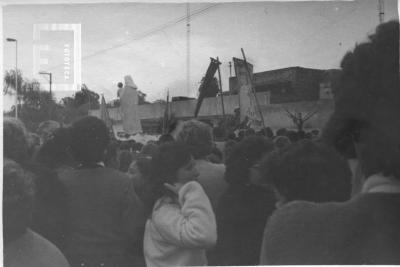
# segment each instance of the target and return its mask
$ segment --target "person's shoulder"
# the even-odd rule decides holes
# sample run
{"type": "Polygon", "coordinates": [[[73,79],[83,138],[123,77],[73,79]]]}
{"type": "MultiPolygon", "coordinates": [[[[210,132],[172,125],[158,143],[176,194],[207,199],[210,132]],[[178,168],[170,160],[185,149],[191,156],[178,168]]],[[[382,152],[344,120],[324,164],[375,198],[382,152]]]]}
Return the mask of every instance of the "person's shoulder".
{"type": "Polygon", "coordinates": [[[217,172],[217,173],[221,172],[225,172],[225,165],[221,163],[213,163],[207,160],[203,159],[200,159],[196,160],[196,167],[197,167],[202,170],[208,170],[211,172],[217,172]]]}
{"type": "Polygon", "coordinates": [[[129,180],[129,178],[130,178],[128,174],[120,171],[116,169],[108,167],[104,167],[103,169],[102,167],[103,172],[109,174],[107,175],[111,175],[116,178],[124,180],[129,180]]]}
{"type": "Polygon", "coordinates": [[[22,162],[22,167],[29,172],[37,176],[37,179],[46,179],[53,180],[56,175],[57,177],[57,173],[49,168],[40,163],[32,162],[24,162],[23,164],[22,162]]]}
{"type": "MultiPolygon", "coordinates": [[[[35,232],[29,229],[27,229],[26,233],[17,240],[15,242],[13,247],[21,253],[22,248],[25,252],[25,256],[29,257],[28,262],[29,260],[28,266],[58,266],[63,267],[69,266],[68,262],[64,256],[56,246],[46,239],[35,232]]],[[[24,261],[22,258],[18,260],[22,262],[24,261]]],[[[11,256],[9,260],[13,260],[11,256]]]]}
{"type": "Polygon", "coordinates": [[[297,232],[301,232],[305,233],[309,231],[313,231],[316,227],[328,228],[332,225],[336,225],[334,221],[342,222],[346,220],[347,206],[350,204],[346,202],[340,203],[335,202],[321,203],[315,203],[304,201],[293,201],[277,209],[270,218],[267,225],[267,232],[273,233],[276,232],[289,234],[291,232],[295,233],[297,232]]]}
{"type": "Polygon", "coordinates": [[[306,201],[293,201],[288,203],[277,209],[278,210],[274,213],[274,217],[285,217],[290,216],[290,218],[298,218],[296,217],[305,218],[309,218],[308,216],[318,217],[318,215],[322,215],[327,214],[336,210],[340,210],[346,203],[329,202],[325,203],[317,203],[306,201]]]}

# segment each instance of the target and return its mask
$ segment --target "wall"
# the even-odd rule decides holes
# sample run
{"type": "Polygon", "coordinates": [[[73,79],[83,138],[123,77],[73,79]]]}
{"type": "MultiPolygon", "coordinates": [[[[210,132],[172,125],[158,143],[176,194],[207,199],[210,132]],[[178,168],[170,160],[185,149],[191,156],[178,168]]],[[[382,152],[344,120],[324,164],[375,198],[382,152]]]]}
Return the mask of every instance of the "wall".
{"type": "MultiPolygon", "coordinates": [[[[285,128],[295,128],[291,120],[286,114],[285,108],[293,113],[302,112],[304,115],[316,109],[320,111],[312,117],[309,121],[305,123],[305,128],[322,128],[333,111],[334,107],[332,99],[328,99],[316,101],[298,102],[279,104],[267,104],[268,92],[256,93],[265,119],[266,125],[274,129],[285,128]]],[[[221,98],[205,98],[201,107],[199,114],[199,118],[217,118],[222,117],[221,98]]],[[[142,120],[155,120],[163,117],[165,108],[165,104],[159,103],[151,104],[139,105],[139,115],[142,120]]],[[[195,107],[197,100],[172,102],[171,111],[179,118],[189,118],[193,117],[195,107]]],[[[239,107],[238,98],[237,94],[229,96],[224,96],[224,105],[226,114],[233,115],[235,108],[239,107]]],[[[121,119],[119,108],[110,108],[109,113],[111,118],[116,121],[120,121],[121,119]]],[[[90,114],[94,116],[100,117],[100,110],[91,110],[90,114]]]]}

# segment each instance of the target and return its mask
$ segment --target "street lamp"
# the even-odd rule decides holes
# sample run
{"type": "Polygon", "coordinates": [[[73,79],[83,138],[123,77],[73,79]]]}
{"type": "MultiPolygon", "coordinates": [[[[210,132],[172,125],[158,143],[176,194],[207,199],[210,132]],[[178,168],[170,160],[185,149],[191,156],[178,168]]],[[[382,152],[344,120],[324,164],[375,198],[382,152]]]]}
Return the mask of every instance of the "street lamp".
{"type": "Polygon", "coordinates": [[[16,94],[15,111],[15,117],[18,118],[18,78],[17,61],[17,43],[18,43],[16,39],[12,38],[7,38],[6,40],[9,42],[15,42],[15,86],[16,94]]]}
{"type": "MultiPolygon", "coordinates": [[[[39,74],[45,75],[49,75],[49,84],[50,100],[50,104],[51,106],[52,96],[52,73],[50,72],[40,71],[39,74]]],[[[50,105],[49,112],[49,116],[51,120],[51,107],[50,105]]]]}
{"type": "Polygon", "coordinates": [[[39,74],[45,75],[49,75],[49,85],[50,99],[52,96],[52,73],[43,71],[40,71],[39,74]]]}

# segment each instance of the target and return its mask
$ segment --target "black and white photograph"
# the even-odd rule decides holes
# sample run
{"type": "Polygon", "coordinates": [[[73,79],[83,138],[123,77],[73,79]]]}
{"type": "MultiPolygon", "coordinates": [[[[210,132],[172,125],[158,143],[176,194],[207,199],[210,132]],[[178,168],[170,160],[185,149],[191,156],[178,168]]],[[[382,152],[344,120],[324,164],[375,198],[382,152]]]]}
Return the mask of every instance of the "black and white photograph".
{"type": "Polygon", "coordinates": [[[1,71],[3,92],[0,102],[2,109],[2,213],[2,249],[0,267],[145,267],[311,265],[400,265],[400,141],[399,0],[256,0],[252,1],[228,0],[0,0],[1,71]]]}

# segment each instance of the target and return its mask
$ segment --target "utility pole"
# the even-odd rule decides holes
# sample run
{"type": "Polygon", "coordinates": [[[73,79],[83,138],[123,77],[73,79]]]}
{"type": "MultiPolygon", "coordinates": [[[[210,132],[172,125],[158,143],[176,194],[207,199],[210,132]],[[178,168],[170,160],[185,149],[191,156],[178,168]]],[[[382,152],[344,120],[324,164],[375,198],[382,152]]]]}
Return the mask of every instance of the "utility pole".
{"type": "Polygon", "coordinates": [[[190,44],[190,30],[191,32],[190,25],[190,8],[189,1],[186,5],[186,11],[187,15],[186,17],[187,35],[187,96],[191,95],[190,94],[190,44]]]}
{"type": "Polygon", "coordinates": [[[378,0],[379,17],[379,24],[383,23],[384,21],[384,0],[378,0]]]}
{"type": "Polygon", "coordinates": [[[45,75],[49,75],[49,92],[50,96],[49,115],[50,120],[52,115],[51,113],[52,105],[51,106],[52,102],[52,73],[50,72],[40,71],[39,74],[45,75]]]}
{"type": "Polygon", "coordinates": [[[219,64],[218,64],[218,74],[219,86],[221,98],[221,102],[222,108],[223,119],[225,120],[225,112],[223,96],[222,83],[221,79],[220,66],[219,66],[221,63],[220,64],[219,59],[217,56],[217,60],[219,64]]]}
{"type": "Polygon", "coordinates": [[[232,77],[232,65],[231,61],[229,61],[229,65],[230,77],[232,77]]]}

